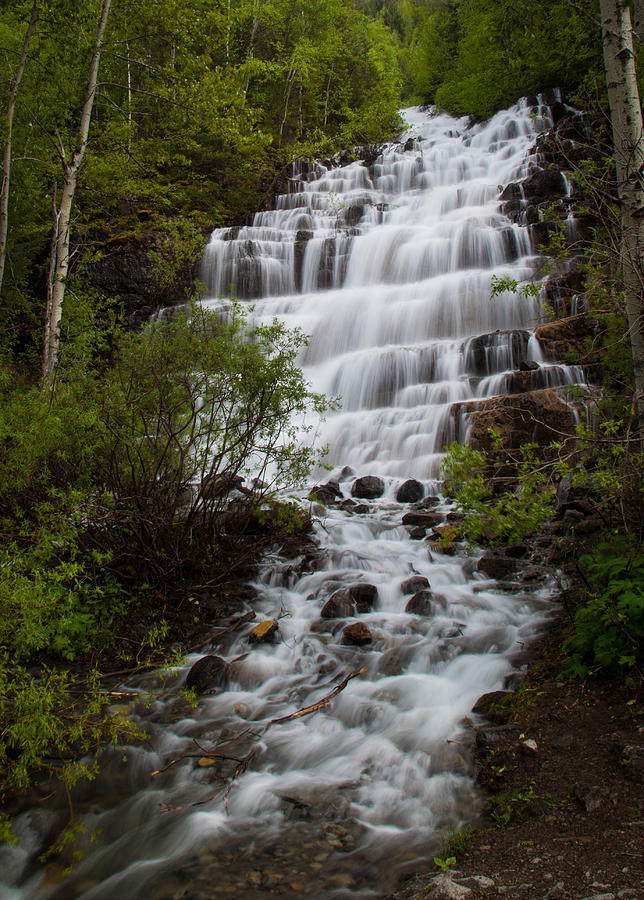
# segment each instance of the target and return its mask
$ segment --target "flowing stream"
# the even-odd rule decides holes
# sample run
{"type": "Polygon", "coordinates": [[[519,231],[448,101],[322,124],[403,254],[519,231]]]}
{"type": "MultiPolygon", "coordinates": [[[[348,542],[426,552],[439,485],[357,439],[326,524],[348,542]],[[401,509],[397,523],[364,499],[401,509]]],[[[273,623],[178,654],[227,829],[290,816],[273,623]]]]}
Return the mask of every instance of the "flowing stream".
{"type": "MultiPolygon", "coordinates": [[[[214,650],[230,663],[230,684],[191,709],[177,693],[196,655],[168,680],[141,674],[123,686],[151,698],[133,709],[150,735],[143,746],[103,753],[101,775],[77,799],[78,814],[94,838],[71,876],[61,882],[59,868],[29,869],[29,855],[52,822],[45,810],[31,810],[17,820],[23,842],[0,859],[6,898],[141,898],[384,897],[404,872],[422,868],[439,847],[441,828],[460,825],[476,814],[477,796],[469,772],[464,722],[480,694],[503,686],[517,651],[541,628],[549,612],[548,588],[531,591],[486,580],[467,556],[445,555],[412,538],[401,517],[412,507],[395,499],[402,483],[412,477],[420,481],[426,497],[439,492],[440,456],[447,443],[468,437],[463,403],[507,392],[521,363],[532,364],[533,388],[582,382],[578,368],[544,364],[533,330],[539,319],[539,300],[507,292],[490,301],[491,275],[529,280],[536,265],[527,228],[510,222],[499,209],[501,186],[525,176],[536,134],[548,126],[548,110],[522,104],[478,126],[418,109],[404,111],[410,128],[400,143],[389,144],[369,167],[361,160],[339,167],[303,163],[272,211],[259,213],[251,226],[214,232],[203,263],[213,306],[225,308],[231,295],[253,302],[257,319],[278,317],[312,336],[300,363],[315,389],[341,398],[341,408],[314,426],[315,440],[329,446],[330,479],[347,502],[357,476],[374,475],[383,478],[383,495],[356,505],[346,502],[319,509],[316,527],[321,557],[313,570],[275,553],[266,559],[256,583],[258,619],[279,618],[279,640],[248,647],[248,629],[231,633],[214,650]],[[320,618],[322,606],[337,590],[355,585],[372,599],[347,621],[366,624],[372,638],[361,647],[344,642],[345,620],[320,618]],[[327,697],[347,676],[353,676],[329,703],[310,715],[273,722],[327,697]],[[430,586],[411,613],[406,606],[425,578],[430,586]],[[185,753],[192,755],[153,779],[150,774],[185,753]],[[210,764],[206,751],[229,757],[210,764]]],[[[446,516],[450,506],[440,498],[432,507],[446,516]]]]}

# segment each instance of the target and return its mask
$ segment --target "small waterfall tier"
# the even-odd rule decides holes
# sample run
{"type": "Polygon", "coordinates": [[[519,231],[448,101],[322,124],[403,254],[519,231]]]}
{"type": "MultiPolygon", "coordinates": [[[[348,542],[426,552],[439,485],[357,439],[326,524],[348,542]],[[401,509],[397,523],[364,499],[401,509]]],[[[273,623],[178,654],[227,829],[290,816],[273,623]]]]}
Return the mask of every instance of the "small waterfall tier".
{"type": "Polygon", "coordinates": [[[436,478],[443,449],[453,440],[465,440],[468,416],[452,414],[453,405],[503,394],[583,383],[580,367],[546,364],[532,332],[540,317],[543,299],[506,291],[490,300],[492,275],[521,283],[534,277],[536,260],[528,226],[513,223],[502,214],[499,199],[503,186],[527,176],[530,164],[529,152],[539,132],[550,125],[546,106],[534,110],[523,104],[470,129],[466,119],[459,120],[414,108],[405,111],[409,138],[390,145],[368,166],[361,160],[339,167],[307,163],[295,167],[286,192],[277,198],[274,210],[257,213],[251,226],[215,230],[204,258],[204,277],[213,306],[224,305],[229,298],[254,301],[254,315],[264,320],[276,316],[310,334],[310,343],[300,362],[316,390],[340,398],[341,408],[316,434],[316,439],[330,447],[330,465],[395,477],[436,478]]]}

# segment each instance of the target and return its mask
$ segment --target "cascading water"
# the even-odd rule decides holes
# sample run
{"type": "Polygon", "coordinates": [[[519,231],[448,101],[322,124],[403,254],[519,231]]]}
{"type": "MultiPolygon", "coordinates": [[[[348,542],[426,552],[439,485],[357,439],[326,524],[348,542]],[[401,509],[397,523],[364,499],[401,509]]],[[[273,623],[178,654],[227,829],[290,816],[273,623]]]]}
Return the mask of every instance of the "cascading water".
{"type": "Polygon", "coordinates": [[[356,475],[383,477],[384,495],[361,506],[333,505],[317,521],[321,557],[313,572],[275,555],[265,560],[257,585],[259,618],[279,618],[279,641],[249,649],[247,636],[233,632],[215,650],[229,661],[230,685],[189,711],[176,694],[187,667],[168,685],[151,676],[135,677],[125,688],[155,695],[136,710],[151,737],[144,746],[127,750],[128,766],[117,753],[104,754],[101,777],[76,807],[96,839],[72,876],[59,885],[50,873],[29,873],[27,856],[47,826],[28,811],[16,822],[25,837],[21,849],[5,853],[9,897],[83,898],[258,897],[383,897],[406,868],[418,868],[437,849],[440,827],[473,817],[477,803],[462,742],[462,721],[482,693],[500,687],[512,669],[511,655],[540,628],[549,609],[548,592],[504,588],[476,573],[471,560],[428,550],[427,542],[412,540],[400,517],[409,507],[394,500],[401,482],[412,475],[423,482],[426,494],[436,491],[441,455],[447,442],[464,437],[468,422],[452,406],[509,391],[517,369],[524,363],[534,388],[582,381],[580,370],[544,364],[534,334],[540,302],[507,292],[490,301],[491,275],[527,280],[535,270],[528,230],[507,220],[499,209],[499,187],[526,174],[526,155],[548,115],[521,105],[479,126],[416,109],[405,111],[413,138],[387,147],[373,165],[304,166],[272,212],[258,213],[252,226],[214,232],[204,263],[213,306],[225,309],[229,296],[254,300],[254,317],[265,319],[277,316],[312,336],[301,363],[314,388],[341,399],[341,409],[316,427],[316,440],[328,445],[332,477],[347,500],[356,475]],[[322,606],[335,592],[353,587],[371,600],[349,619],[366,624],[371,638],[361,647],[344,642],[345,620],[320,618],[322,606]],[[311,715],[275,721],[325,698],[346,676],[354,676],[334,698],[311,715]],[[191,755],[159,777],[150,774],[184,754],[191,755]]]}

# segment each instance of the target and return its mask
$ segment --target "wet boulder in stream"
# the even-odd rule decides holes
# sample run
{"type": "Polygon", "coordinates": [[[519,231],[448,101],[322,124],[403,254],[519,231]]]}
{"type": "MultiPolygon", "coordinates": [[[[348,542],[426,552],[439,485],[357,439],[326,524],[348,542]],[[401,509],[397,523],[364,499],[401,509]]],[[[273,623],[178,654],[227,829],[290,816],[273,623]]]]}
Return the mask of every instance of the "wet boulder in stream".
{"type": "Polygon", "coordinates": [[[364,499],[374,499],[381,496],[384,492],[384,483],[383,479],[377,476],[366,475],[356,479],[351,490],[352,496],[364,499]]]}
{"type": "Polygon", "coordinates": [[[186,689],[191,689],[199,694],[219,688],[226,688],[229,680],[228,665],[224,659],[215,655],[207,655],[195,662],[188,673],[185,684],[186,689]]]}
{"type": "Polygon", "coordinates": [[[333,619],[350,617],[356,615],[357,611],[356,605],[354,601],[347,590],[342,589],[335,592],[326,602],[323,606],[320,615],[322,619],[333,619]]]}
{"type": "Polygon", "coordinates": [[[429,580],[424,576],[418,575],[414,575],[401,583],[400,589],[403,594],[413,594],[419,591],[430,588],[429,580]]]}
{"type": "Polygon", "coordinates": [[[405,612],[416,615],[429,615],[432,610],[432,600],[433,596],[431,591],[426,589],[418,591],[410,598],[405,607],[405,612]]]}
{"type": "Polygon", "coordinates": [[[369,628],[362,622],[358,622],[347,625],[343,630],[343,643],[358,646],[363,646],[372,642],[373,638],[369,628]]]}
{"type": "Polygon", "coordinates": [[[352,585],[348,588],[348,595],[355,603],[358,613],[370,612],[378,598],[378,591],[375,585],[364,582],[359,582],[352,585]]]}
{"type": "Polygon", "coordinates": [[[398,489],[396,493],[396,501],[400,503],[414,503],[421,500],[424,495],[424,488],[421,482],[415,479],[407,479],[398,489]]]}

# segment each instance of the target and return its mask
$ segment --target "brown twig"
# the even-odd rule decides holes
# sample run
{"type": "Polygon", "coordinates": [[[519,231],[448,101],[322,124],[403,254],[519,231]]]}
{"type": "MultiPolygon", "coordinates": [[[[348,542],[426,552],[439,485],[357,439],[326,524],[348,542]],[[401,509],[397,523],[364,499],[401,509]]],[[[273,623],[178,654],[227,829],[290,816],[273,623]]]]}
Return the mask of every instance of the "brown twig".
{"type": "Polygon", "coordinates": [[[333,690],[330,694],[313,704],[288,715],[270,720],[268,726],[276,724],[280,724],[312,713],[328,706],[331,700],[341,692],[346,687],[350,680],[361,675],[366,671],[366,667],[362,667],[361,669],[345,677],[333,690]]]}

